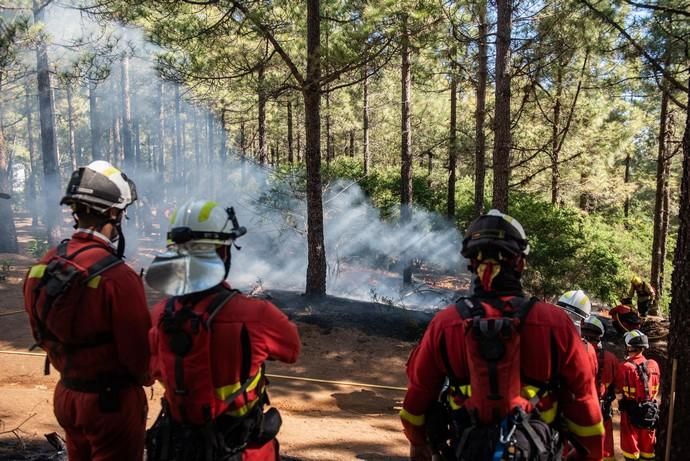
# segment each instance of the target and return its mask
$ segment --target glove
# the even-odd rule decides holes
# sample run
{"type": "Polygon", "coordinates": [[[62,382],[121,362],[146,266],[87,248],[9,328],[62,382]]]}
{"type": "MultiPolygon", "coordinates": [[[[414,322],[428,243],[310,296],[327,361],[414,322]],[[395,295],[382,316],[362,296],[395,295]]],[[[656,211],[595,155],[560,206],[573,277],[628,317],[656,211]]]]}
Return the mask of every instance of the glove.
{"type": "Polygon", "coordinates": [[[410,445],[410,461],[432,461],[432,451],[428,445],[410,445]]]}

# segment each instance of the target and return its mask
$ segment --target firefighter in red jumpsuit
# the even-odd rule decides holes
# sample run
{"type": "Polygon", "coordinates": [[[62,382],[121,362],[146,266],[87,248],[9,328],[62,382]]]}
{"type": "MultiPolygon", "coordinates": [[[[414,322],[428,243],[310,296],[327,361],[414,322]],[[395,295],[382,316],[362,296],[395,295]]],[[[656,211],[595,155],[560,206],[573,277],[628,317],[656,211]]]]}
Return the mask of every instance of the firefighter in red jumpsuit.
{"type": "MultiPolygon", "coordinates": [[[[591,314],[591,303],[588,296],[581,290],[572,290],[563,294],[558,300],[557,305],[564,309],[573,322],[579,333],[581,330],[582,322],[589,318],[591,314]]],[[[598,371],[598,361],[596,351],[594,345],[588,341],[583,336],[583,345],[588,356],[595,377],[598,371]]]]}
{"type": "Polygon", "coordinates": [[[622,299],[620,304],[609,311],[613,322],[614,328],[622,337],[626,332],[640,328],[641,320],[637,312],[632,307],[632,298],[627,297],[622,299]]]}
{"type": "MultiPolygon", "coordinates": [[[[230,249],[235,239],[247,232],[238,223],[232,208],[224,209],[213,201],[197,201],[184,202],[171,216],[168,252],[156,258],[148,270],[145,280],[154,288],[171,296],[156,305],[152,313],[153,328],[150,333],[152,373],[166,387],[165,406],[169,409],[168,422],[173,427],[171,439],[164,439],[158,422],[150,432],[155,446],[148,449],[151,461],[166,459],[160,452],[167,450],[176,453],[177,459],[188,459],[185,448],[201,454],[193,460],[213,461],[217,459],[270,461],[279,459],[279,447],[275,436],[280,425],[280,418],[275,407],[264,412],[264,406],[268,403],[264,365],[270,359],[294,364],[301,348],[297,327],[275,306],[266,300],[249,297],[232,290],[225,280],[230,268],[230,249]],[[202,322],[207,326],[207,339],[195,339],[188,352],[175,350],[174,334],[170,327],[175,319],[198,318],[212,311],[202,322]],[[190,441],[174,433],[183,423],[193,428],[190,441]],[[211,438],[219,441],[212,447],[207,444],[209,424],[213,427],[211,438]],[[198,413],[199,407],[209,408],[204,416],[198,413]],[[187,387],[184,393],[178,392],[181,386],[187,387]],[[220,457],[230,452],[233,457],[220,457]],[[195,432],[202,435],[195,439],[195,432]]],[[[190,337],[198,336],[182,321],[182,326],[190,337]]]]}
{"type": "MultiPolygon", "coordinates": [[[[532,300],[533,305],[520,323],[519,346],[520,369],[516,371],[517,382],[508,384],[520,395],[510,395],[511,401],[519,402],[525,412],[532,412],[533,406],[538,407],[542,427],[566,434],[576,448],[567,459],[588,460],[602,460],[603,424],[591,366],[580,337],[565,312],[551,304],[532,300]],[[552,386],[558,380],[560,388],[552,386]]],[[[409,458],[413,461],[429,461],[437,447],[430,447],[426,432],[433,433],[431,415],[445,383],[450,381],[446,396],[451,410],[464,409],[469,416],[466,426],[460,428],[461,434],[476,425],[476,416],[482,413],[484,404],[489,405],[485,388],[474,388],[470,383],[479,370],[467,366],[478,358],[468,356],[470,334],[467,322],[456,305],[451,305],[437,314],[429,325],[419,345],[413,350],[407,364],[408,388],[400,414],[406,435],[411,445],[409,458]]],[[[463,241],[462,253],[469,261],[471,271],[475,274],[473,299],[478,300],[486,312],[492,305],[505,306],[516,298],[524,299],[521,281],[529,246],[521,225],[514,219],[496,210],[491,210],[470,224],[463,241]]],[[[453,442],[452,451],[468,443],[463,436],[453,442]]],[[[486,445],[488,438],[476,442],[486,445]]],[[[501,438],[507,435],[501,426],[501,438]]]]}
{"type": "Polygon", "coordinates": [[[37,344],[47,351],[49,360],[61,375],[54,394],[54,411],[59,424],[65,429],[68,454],[70,461],[102,461],[141,460],[143,455],[147,410],[147,402],[142,385],[147,384],[149,359],[148,334],[150,319],[142,283],[139,276],[121,260],[124,252],[124,238],[120,224],[125,210],[136,198],[134,184],[120,171],[105,161],[97,161],[74,172],[61,203],[71,205],[76,221],[76,230],[70,240],[51,250],[28,273],[24,287],[25,304],[37,344]],[[70,316],[68,336],[41,328],[44,318],[38,313],[44,307],[46,274],[50,273],[50,263],[59,253],[86,268],[93,267],[101,261],[111,261],[84,285],[70,288],[73,298],[64,302],[58,315],[64,319],[70,316]]]}
{"type": "Polygon", "coordinates": [[[627,358],[618,366],[616,381],[617,391],[622,394],[622,400],[618,403],[621,412],[620,433],[621,449],[626,460],[655,460],[655,429],[658,418],[658,405],[655,399],[658,394],[660,379],[660,370],[656,361],[644,358],[643,351],[649,347],[648,337],[638,330],[633,330],[625,334],[624,340],[626,345],[627,358]]]}
{"type": "Polygon", "coordinates": [[[602,341],[605,331],[605,327],[602,321],[596,316],[591,316],[582,323],[581,330],[583,338],[596,347],[597,351],[598,369],[596,376],[596,384],[604,421],[605,434],[604,449],[604,461],[614,461],[613,423],[612,420],[612,403],[615,398],[615,379],[619,361],[613,353],[605,349],[602,341]]]}

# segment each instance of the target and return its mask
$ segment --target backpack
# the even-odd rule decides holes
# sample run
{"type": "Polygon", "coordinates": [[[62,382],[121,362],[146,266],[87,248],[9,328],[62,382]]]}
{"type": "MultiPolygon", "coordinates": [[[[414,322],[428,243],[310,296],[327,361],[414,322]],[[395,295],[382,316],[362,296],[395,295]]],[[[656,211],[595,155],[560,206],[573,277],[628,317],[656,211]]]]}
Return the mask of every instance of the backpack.
{"type": "MultiPolygon", "coordinates": [[[[466,336],[465,346],[471,393],[460,411],[453,412],[451,424],[443,423],[448,431],[449,444],[443,440],[439,451],[445,459],[462,461],[515,460],[548,460],[559,459],[559,436],[532,411],[548,389],[545,385],[530,400],[521,396],[520,335],[521,326],[537,298],[512,297],[509,301],[485,300],[490,306],[488,311],[480,301],[473,298],[461,298],[456,304],[456,310],[464,321],[466,336]]],[[[443,343],[440,353],[448,371],[452,370],[443,343]]],[[[457,377],[449,376],[450,385],[463,385],[457,377]]],[[[438,405],[434,411],[438,412],[438,405]]]]}
{"type": "Polygon", "coordinates": [[[255,376],[248,376],[251,363],[251,346],[247,329],[243,324],[240,338],[243,350],[240,386],[224,399],[218,398],[212,379],[211,344],[214,318],[238,291],[223,289],[209,294],[213,297],[204,313],[194,312],[194,304],[183,301],[183,306],[175,311],[176,297],[169,298],[159,322],[160,335],[158,349],[162,372],[161,381],[168,392],[162,402],[162,410],[152,428],[147,431],[147,459],[154,461],[180,460],[189,461],[241,460],[243,451],[249,441],[265,442],[275,437],[281,424],[280,414],[273,408],[263,414],[263,404],[267,399],[265,392],[246,415],[238,417],[225,414],[236,398],[246,392],[250,384],[263,375],[263,366],[255,376]]]}
{"type": "Polygon", "coordinates": [[[626,404],[625,408],[628,412],[631,424],[636,427],[646,429],[654,429],[658,422],[660,415],[658,404],[656,400],[650,398],[649,387],[649,374],[647,366],[647,360],[643,363],[636,365],[636,371],[643,384],[644,388],[645,396],[644,400],[636,402],[632,401],[626,404]]]}
{"type": "MultiPolygon", "coordinates": [[[[41,279],[33,291],[34,295],[31,311],[35,324],[32,330],[35,342],[31,350],[39,346],[46,348],[46,340],[57,344],[51,347],[54,352],[61,351],[67,353],[77,349],[96,347],[111,343],[113,339],[111,333],[96,334],[85,339],[75,340],[74,324],[83,307],[81,301],[84,291],[95,278],[113,267],[123,263],[123,260],[110,253],[92,265],[87,267],[75,262],[76,256],[89,250],[103,247],[99,245],[86,246],[70,254],[66,254],[69,240],[64,240],[58,245],[55,255],[47,261],[41,279]]],[[[50,370],[46,359],[45,375],[50,370]]]]}

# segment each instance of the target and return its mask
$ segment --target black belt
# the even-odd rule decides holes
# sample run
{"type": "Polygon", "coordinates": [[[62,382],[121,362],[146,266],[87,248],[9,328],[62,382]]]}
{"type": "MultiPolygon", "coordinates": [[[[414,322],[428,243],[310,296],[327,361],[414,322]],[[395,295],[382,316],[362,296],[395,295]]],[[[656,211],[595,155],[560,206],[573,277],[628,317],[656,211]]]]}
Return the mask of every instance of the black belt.
{"type": "Polygon", "coordinates": [[[117,390],[136,385],[132,377],[114,376],[112,377],[106,377],[95,379],[86,379],[61,377],[60,382],[66,388],[74,391],[88,393],[99,393],[107,391],[117,390]]]}

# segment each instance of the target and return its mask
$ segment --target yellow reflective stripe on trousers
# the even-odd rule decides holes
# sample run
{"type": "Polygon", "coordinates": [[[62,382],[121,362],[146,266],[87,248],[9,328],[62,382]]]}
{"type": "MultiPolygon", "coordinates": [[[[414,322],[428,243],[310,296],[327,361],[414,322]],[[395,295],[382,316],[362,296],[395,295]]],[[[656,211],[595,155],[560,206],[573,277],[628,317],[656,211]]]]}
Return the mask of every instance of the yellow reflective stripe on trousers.
{"type": "Polygon", "coordinates": [[[423,426],[425,422],[425,415],[415,415],[409,412],[403,408],[400,412],[400,417],[415,426],[423,426]]]}
{"type": "Polygon", "coordinates": [[[29,278],[42,278],[46,269],[47,265],[43,264],[39,264],[31,267],[28,277],[29,278]]]}
{"type": "Polygon", "coordinates": [[[601,421],[593,425],[587,426],[581,426],[566,418],[566,424],[569,431],[574,434],[581,437],[587,437],[599,435],[603,435],[605,431],[603,423],[601,421]]]}
{"type": "Polygon", "coordinates": [[[626,451],[621,450],[623,454],[626,459],[632,459],[636,460],[639,459],[639,453],[634,453],[636,454],[626,452],[626,451]]]}
{"type": "MultiPolygon", "coordinates": [[[[241,388],[243,383],[238,382],[217,388],[216,389],[216,394],[219,399],[225,400],[234,393],[241,388]]],[[[248,392],[254,390],[262,377],[263,373],[261,367],[256,375],[247,387],[245,391],[248,392]]]]}
{"type": "Polygon", "coordinates": [[[643,459],[652,460],[650,459],[655,459],[655,453],[640,452],[640,458],[643,459]]]}

